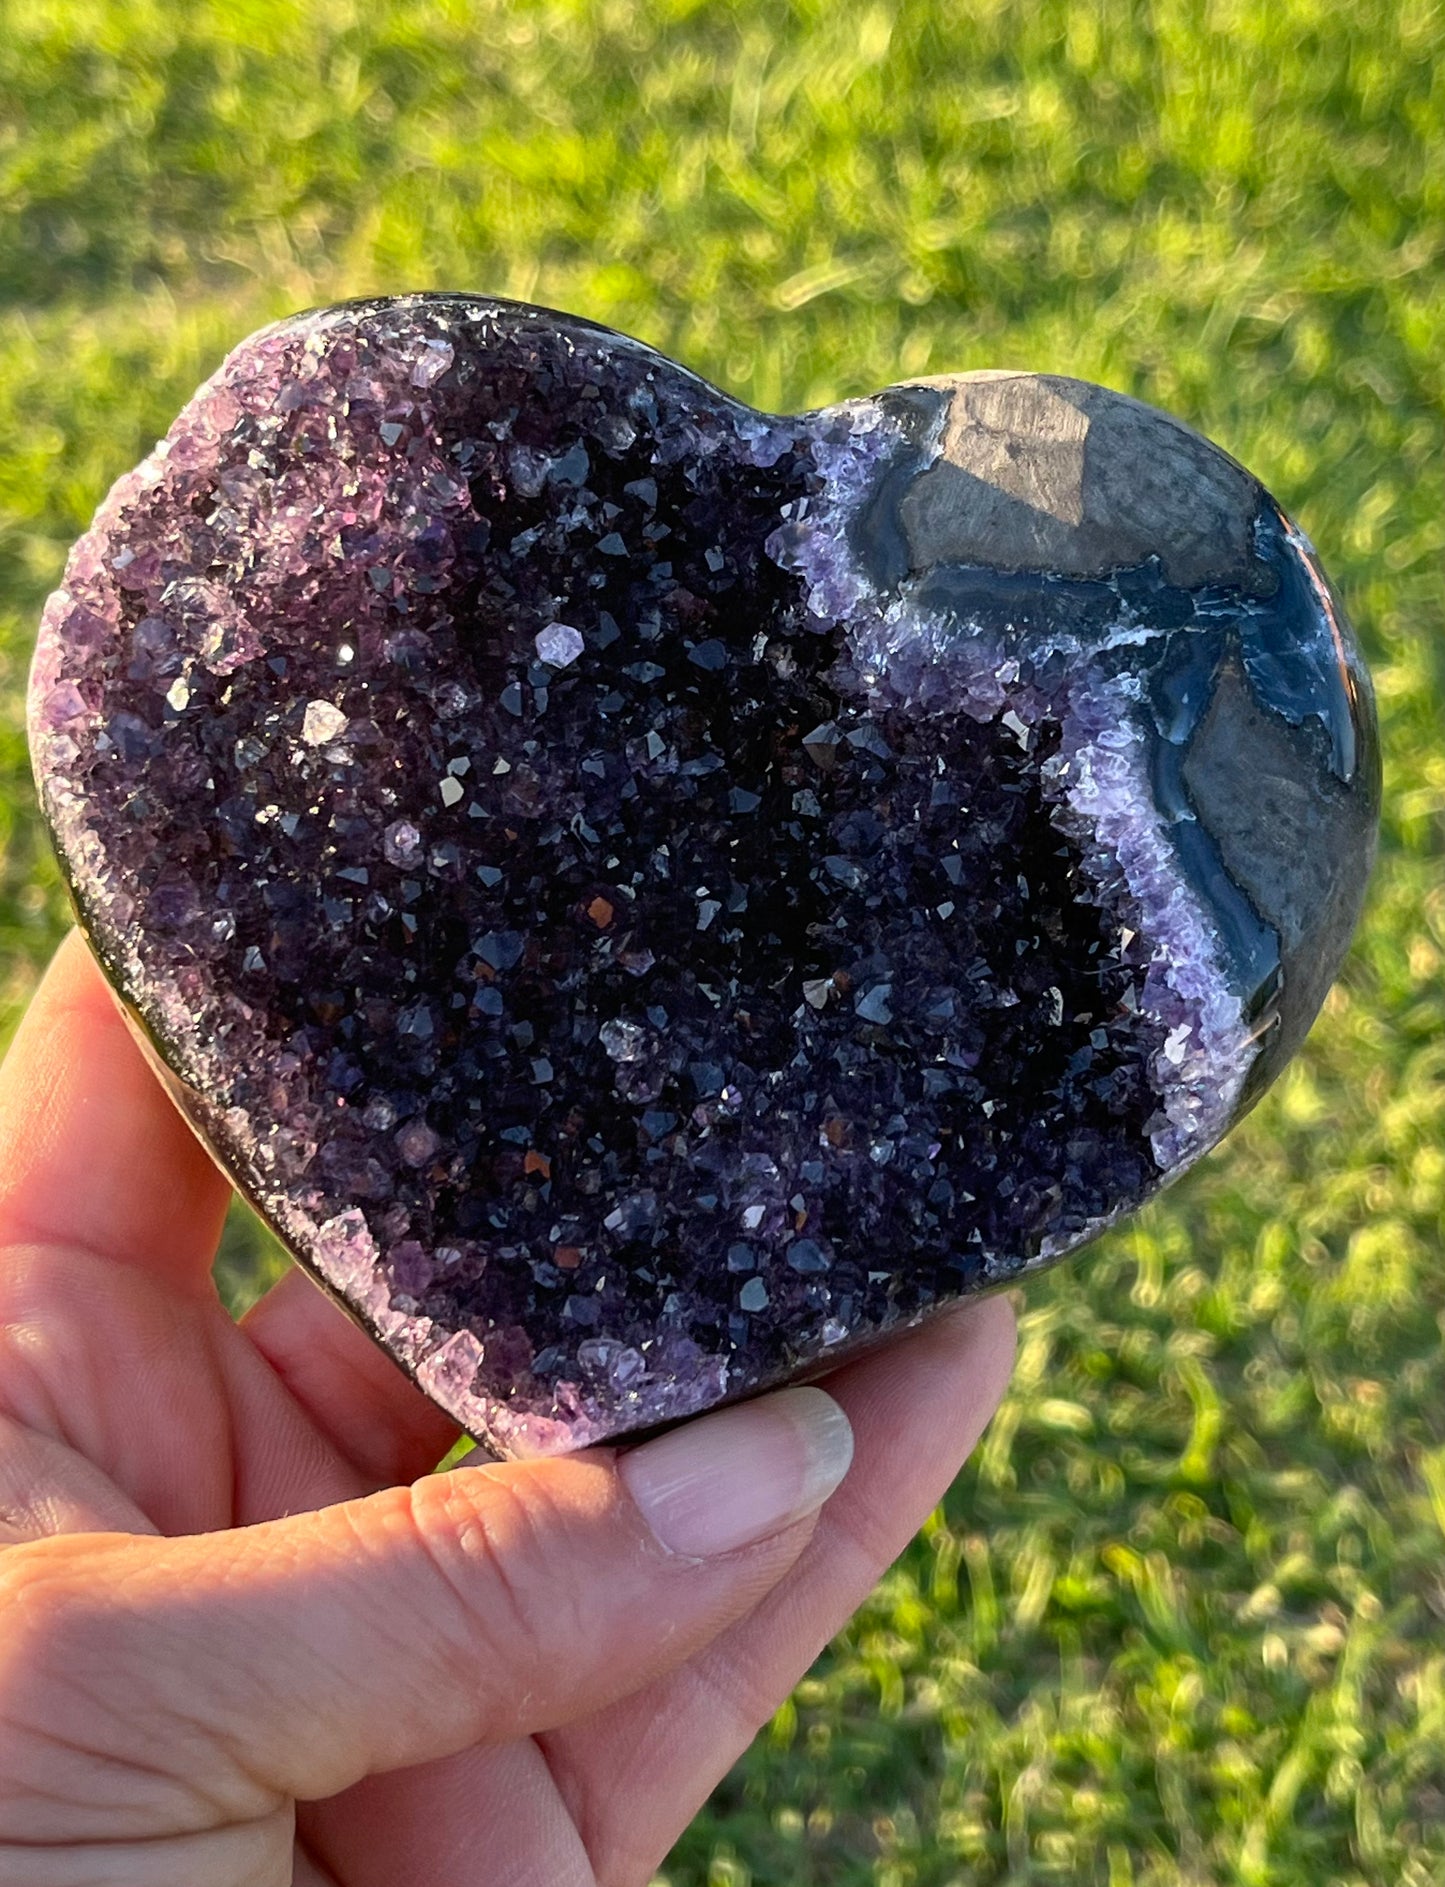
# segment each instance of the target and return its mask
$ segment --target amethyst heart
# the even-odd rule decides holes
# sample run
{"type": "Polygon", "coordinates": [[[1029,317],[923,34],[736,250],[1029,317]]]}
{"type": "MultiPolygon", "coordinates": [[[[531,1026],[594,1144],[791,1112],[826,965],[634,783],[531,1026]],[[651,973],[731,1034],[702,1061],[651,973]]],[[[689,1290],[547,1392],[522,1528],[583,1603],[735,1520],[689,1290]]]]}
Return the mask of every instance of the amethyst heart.
{"type": "Polygon", "coordinates": [[[1307,543],[1248,472],[1182,425],[1125,397],[1064,378],[1001,373],[918,382],[797,418],[757,414],[640,344],[578,319],[489,299],[429,294],[304,314],[246,340],[104,504],[46,609],[32,681],[30,734],[44,806],[89,939],[210,1146],[299,1258],[459,1423],[504,1454],[551,1452],[661,1422],[823,1366],[879,1333],[1061,1256],[1190,1166],[1259,1094],[1306,1032],[1350,939],[1372,854],[1379,774],[1369,687],[1349,630],[1307,543]]]}

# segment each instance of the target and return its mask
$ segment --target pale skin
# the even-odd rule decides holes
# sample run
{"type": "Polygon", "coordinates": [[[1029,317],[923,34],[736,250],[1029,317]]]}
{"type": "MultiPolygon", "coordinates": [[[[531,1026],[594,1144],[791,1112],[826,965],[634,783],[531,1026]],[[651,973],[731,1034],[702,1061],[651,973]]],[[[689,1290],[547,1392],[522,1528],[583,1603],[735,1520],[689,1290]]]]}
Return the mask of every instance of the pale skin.
{"type": "Polygon", "coordinates": [[[642,1887],[709,1792],[922,1523],[969,1453],[1004,1390],[1013,1357],[1013,1314],[997,1297],[951,1312],[809,1389],[705,1417],[643,1449],[431,1473],[456,1436],[438,1411],[298,1272],[233,1324],[210,1280],[228,1189],[154,1080],[82,944],[72,936],[51,966],[0,1074],[0,1887],[642,1887]]]}

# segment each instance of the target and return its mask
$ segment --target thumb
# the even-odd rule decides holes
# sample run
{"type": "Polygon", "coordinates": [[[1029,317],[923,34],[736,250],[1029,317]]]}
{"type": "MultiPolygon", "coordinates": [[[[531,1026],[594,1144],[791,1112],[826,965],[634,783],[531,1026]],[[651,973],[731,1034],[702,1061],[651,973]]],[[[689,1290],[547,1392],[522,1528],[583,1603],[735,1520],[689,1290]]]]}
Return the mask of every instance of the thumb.
{"type": "Polygon", "coordinates": [[[853,1444],[846,1416],[822,1390],[796,1387],[696,1421],[618,1457],[604,1451],[567,1459],[460,1469],[348,1503],[231,1532],[167,1540],[107,1534],[69,1535],[14,1547],[0,1560],[0,1842],[136,1838],[257,1816],[283,1797],[323,1798],[372,1773],[427,1761],[477,1742],[516,1738],[592,1711],[678,1663],[755,1603],[802,1551],[809,1517],[846,1474],[853,1444]],[[145,1774],[146,1786],[117,1825],[117,1766],[145,1774]],[[94,1770],[57,1789],[57,1749],[67,1764],[94,1770]]]}

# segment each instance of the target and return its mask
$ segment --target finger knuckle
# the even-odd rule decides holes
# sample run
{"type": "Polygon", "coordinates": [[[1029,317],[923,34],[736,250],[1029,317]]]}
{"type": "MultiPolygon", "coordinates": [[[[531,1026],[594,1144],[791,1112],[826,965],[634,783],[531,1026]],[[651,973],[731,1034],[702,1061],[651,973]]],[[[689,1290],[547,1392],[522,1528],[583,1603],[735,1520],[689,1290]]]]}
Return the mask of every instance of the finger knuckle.
{"type": "Polygon", "coordinates": [[[451,1594],[471,1651],[489,1662],[502,1658],[511,1672],[527,1668],[570,1635],[575,1626],[574,1582],[560,1552],[567,1525],[544,1485],[532,1484],[523,1490],[504,1474],[493,1476],[480,1472],[433,1477],[410,1490],[410,1518],[417,1541],[433,1573],[451,1594]]]}
{"type": "Polygon", "coordinates": [[[0,1695],[65,1667],[77,1653],[88,1615],[94,1610],[73,1561],[64,1541],[45,1540],[13,1546],[0,1559],[0,1695]]]}
{"type": "Polygon", "coordinates": [[[70,1553],[53,1551],[56,1541],[17,1545],[0,1556],[0,1824],[37,1755],[55,1744],[77,1688],[93,1661],[96,1600],[70,1553]]]}

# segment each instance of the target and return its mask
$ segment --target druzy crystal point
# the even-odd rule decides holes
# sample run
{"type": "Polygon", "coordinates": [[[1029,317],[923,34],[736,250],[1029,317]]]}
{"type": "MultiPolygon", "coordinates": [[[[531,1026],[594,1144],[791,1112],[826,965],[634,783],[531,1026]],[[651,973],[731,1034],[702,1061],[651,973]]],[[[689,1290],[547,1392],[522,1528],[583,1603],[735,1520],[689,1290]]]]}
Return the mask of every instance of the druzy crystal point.
{"type": "Polygon", "coordinates": [[[32,680],[31,735],[44,806],[88,937],[201,1133],[295,1254],[460,1424],[504,1454],[547,1453],[660,1423],[826,1365],[874,1336],[1059,1257],[1144,1200],[1217,1141],[1301,1041],[1349,942],[1372,852],[1379,777],[1369,687],[1349,629],[1308,544],[1253,477],[1186,427],[1123,396],[1053,375],[977,374],[914,383],[794,418],[756,413],[642,345],[584,321],[497,300],[435,294],[348,305],[290,319],[244,342],[104,504],[47,607],[32,680]]]}

